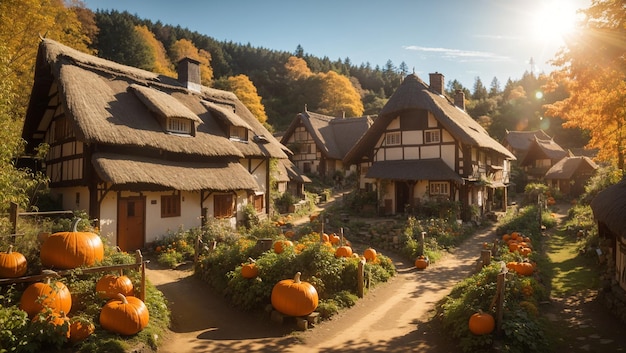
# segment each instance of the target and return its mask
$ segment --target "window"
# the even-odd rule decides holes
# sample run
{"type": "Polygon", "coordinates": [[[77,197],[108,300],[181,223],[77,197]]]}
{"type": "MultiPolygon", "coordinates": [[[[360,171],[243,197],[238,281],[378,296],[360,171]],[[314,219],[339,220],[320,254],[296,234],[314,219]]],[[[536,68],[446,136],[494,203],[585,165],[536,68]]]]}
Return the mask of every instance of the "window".
{"type": "Polygon", "coordinates": [[[303,164],[303,172],[306,173],[311,173],[311,163],[306,162],[304,163],[303,164]]]}
{"type": "Polygon", "coordinates": [[[184,134],[191,134],[191,121],[187,119],[177,118],[168,118],[167,121],[167,130],[168,132],[184,134]]]}
{"type": "Polygon", "coordinates": [[[254,195],[254,199],[253,201],[255,210],[258,212],[262,212],[263,208],[264,200],[264,195],[262,194],[260,195],[254,195]]]}
{"type": "Polygon", "coordinates": [[[214,197],[214,218],[229,218],[233,216],[234,210],[234,200],[232,194],[215,194],[214,197]]]}
{"type": "Polygon", "coordinates": [[[425,143],[429,144],[430,143],[439,143],[440,141],[440,131],[438,130],[428,130],[424,131],[424,139],[425,143]]]}
{"type": "Polygon", "coordinates": [[[161,218],[174,217],[179,217],[181,214],[181,210],[180,195],[179,194],[175,195],[161,195],[161,218]]]}
{"type": "Polygon", "coordinates": [[[400,145],[401,143],[401,133],[399,132],[390,132],[392,133],[387,133],[385,139],[385,145],[387,146],[396,145],[400,145]]]}
{"type": "Polygon", "coordinates": [[[447,182],[431,182],[429,186],[429,189],[430,195],[443,195],[448,196],[449,194],[449,183],[447,182]]]}
{"type": "Polygon", "coordinates": [[[54,121],[54,135],[51,142],[59,142],[74,136],[72,128],[70,122],[66,116],[61,116],[54,121]]]}
{"type": "Polygon", "coordinates": [[[234,126],[230,126],[229,131],[229,135],[230,139],[243,141],[247,141],[247,129],[244,127],[234,126]]]}

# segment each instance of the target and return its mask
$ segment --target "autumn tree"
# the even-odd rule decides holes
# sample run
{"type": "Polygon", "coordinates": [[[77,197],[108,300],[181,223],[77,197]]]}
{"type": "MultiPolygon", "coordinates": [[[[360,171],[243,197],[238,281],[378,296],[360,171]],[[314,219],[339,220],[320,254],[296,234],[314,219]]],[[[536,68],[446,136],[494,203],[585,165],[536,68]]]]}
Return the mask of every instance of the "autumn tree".
{"type": "Polygon", "coordinates": [[[52,39],[79,50],[89,52],[90,38],[82,33],[82,26],[75,12],[65,6],[62,0],[0,0],[0,7],[0,205],[0,211],[4,211],[12,201],[23,207],[27,208],[29,197],[28,193],[38,181],[32,177],[29,171],[17,169],[14,161],[23,151],[23,142],[20,136],[24,118],[30,97],[38,48],[42,37],[52,39]]]}
{"type": "Polygon", "coordinates": [[[189,39],[180,39],[174,43],[170,49],[172,61],[176,64],[181,60],[186,57],[194,59],[200,62],[201,80],[202,85],[210,86],[213,79],[213,71],[210,64],[211,58],[210,53],[202,49],[198,49],[189,39]]]}
{"type": "Polygon", "coordinates": [[[319,113],[335,116],[341,116],[343,115],[353,117],[361,116],[364,110],[361,98],[355,88],[350,81],[348,77],[340,75],[332,71],[323,74],[319,74],[321,81],[321,99],[318,106],[319,113]]]}
{"type": "Polygon", "coordinates": [[[145,26],[136,26],[135,29],[139,35],[148,45],[153,64],[152,65],[152,71],[161,74],[172,77],[176,77],[176,72],[175,72],[164,47],[162,43],[156,39],[155,35],[145,26]]]}
{"type": "Polygon", "coordinates": [[[233,92],[258,120],[260,123],[264,124],[267,120],[267,116],[262,102],[262,98],[259,96],[256,88],[251,80],[245,75],[236,75],[223,80],[215,81],[215,87],[225,90],[233,92]]]}
{"type": "Polygon", "coordinates": [[[547,113],[551,116],[561,116],[565,121],[564,127],[577,127],[588,131],[590,139],[586,147],[598,149],[598,160],[610,162],[624,171],[626,148],[626,55],[626,9],[623,5],[623,1],[594,0],[589,8],[583,11],[586,16],[577,33],[567,38],[566,47],[555,58],[553,63],[561,68],[551,74],[551,82],[544,87],[548,92],[560,86],[564,87],[568,93],[568,97],[548,106],[547,113]]]}
{"type": "Polygon", "coordinates": [[[307,65],[306,61],[303,59],[295,56],[291,56],[288,60],[284,67],[285,67],[287,74],[287,78],[294,81],[302,79],[305,79],[309,77],[313,74],[307,65]]]}

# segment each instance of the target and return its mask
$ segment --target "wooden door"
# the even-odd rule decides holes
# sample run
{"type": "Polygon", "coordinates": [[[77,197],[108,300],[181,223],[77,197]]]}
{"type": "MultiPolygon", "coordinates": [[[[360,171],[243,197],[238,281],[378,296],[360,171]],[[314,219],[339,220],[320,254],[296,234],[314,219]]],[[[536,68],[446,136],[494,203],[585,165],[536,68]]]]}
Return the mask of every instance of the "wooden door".
{"type": "Polygon", "coordinates": [[[119,198],[118,205],[118,218],[117,241],[118,246],[124,251],[131,252],[144,247],[145,243],[145,197],[130,197],[128,198],[119,198]]]}

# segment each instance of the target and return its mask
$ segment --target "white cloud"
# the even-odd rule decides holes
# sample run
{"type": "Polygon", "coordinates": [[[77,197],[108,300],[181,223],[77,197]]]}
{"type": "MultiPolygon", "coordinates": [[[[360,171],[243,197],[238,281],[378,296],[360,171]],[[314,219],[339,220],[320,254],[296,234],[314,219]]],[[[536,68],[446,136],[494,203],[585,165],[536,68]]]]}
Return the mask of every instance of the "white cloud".
{"type": "Polygon", "coordinates": [[[403,46],[404,49],[423,53],[432,53],[446,59],[462,62],[475,61],[482,61],[495,62],[510,61],[510,57],[504,56],[489,52],[475,51],[463,50],[438,47],[425,47],[413,45],[408,46],[403,46]]]}

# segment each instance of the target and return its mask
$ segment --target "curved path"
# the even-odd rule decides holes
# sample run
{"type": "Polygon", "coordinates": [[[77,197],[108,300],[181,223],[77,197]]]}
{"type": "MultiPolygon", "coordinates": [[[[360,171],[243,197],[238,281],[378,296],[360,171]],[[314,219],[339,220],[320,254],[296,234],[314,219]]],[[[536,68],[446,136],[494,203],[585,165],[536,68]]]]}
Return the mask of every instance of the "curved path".
{"type": "Polygon", "coordinates": [[[272,322],[265,313],[256,314],[242,313],[229,306],[224,298],[212,292],[206,284],[193,277],[190,270],[179,270],[159,269],[156,265],[150,264],[147,273],[148,278],[168,299],[172,313],[172,332],[166,336],[159,351],[166,352],[325,352],[447,352],[457,350],[450,342],[441,339],[427,327],[435,303],[447,295],[454,285],[469,275],[475,268],[484,241],[493,241],[495,225],[475,233],[453,254],[449,254],[424,271],[417,271],[413,265],[397,261],[398,275],[389,281],[374,288],[353,307],[305,332],[293,331],[295,327],[288,322],[282,325],[272,322]]]}

